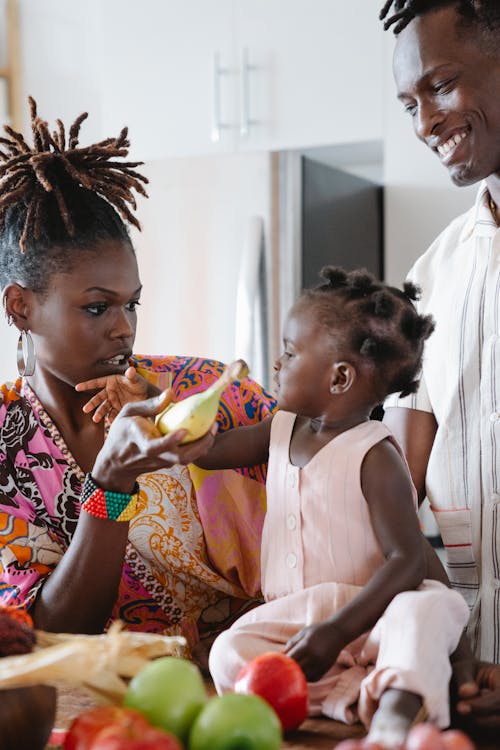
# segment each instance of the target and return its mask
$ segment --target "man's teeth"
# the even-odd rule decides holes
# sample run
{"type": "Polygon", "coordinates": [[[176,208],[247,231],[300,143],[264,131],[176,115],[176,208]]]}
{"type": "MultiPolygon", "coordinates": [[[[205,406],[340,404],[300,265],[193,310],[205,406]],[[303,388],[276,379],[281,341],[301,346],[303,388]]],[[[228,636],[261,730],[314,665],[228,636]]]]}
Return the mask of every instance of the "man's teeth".
{"type": "Polygon", "coordinates": [[[437,147],[438,152],[442,157],[446,155],[460,143],[463,139],[467,137],[467,132],[461,132],[463,133],[458,133],[452,136],[448,141],[441,145],[437,147]]]}

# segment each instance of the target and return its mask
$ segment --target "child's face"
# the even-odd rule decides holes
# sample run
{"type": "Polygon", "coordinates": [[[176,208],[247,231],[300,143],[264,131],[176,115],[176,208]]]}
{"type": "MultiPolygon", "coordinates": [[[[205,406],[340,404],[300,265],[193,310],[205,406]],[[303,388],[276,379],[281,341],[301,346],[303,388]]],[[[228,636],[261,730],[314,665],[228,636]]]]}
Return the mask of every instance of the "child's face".
{"type": "Polygon", "coordinates": [[[324,327],[318,324],[316,306],[307,301],[300,300],[291,310],[285,322],[283,334],[283,352],[275,365],[275,380],[279,408],[288,411],[313,418],[319,416],[331,402],[330,389],[332,365],[335,360],[334,343],[324,327]]]}

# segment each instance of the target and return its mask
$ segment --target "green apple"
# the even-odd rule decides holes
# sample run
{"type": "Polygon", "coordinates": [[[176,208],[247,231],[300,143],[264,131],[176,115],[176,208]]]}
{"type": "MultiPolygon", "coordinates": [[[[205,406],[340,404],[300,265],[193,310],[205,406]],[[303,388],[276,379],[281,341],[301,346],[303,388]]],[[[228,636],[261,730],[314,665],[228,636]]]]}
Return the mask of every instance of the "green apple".
{"type": "Polygon", "coordinates": [[[135,709],[144,715],[151,724],[174,734],[184,743],[194,720],[207,701],[208,697],[200,671],[194,664],[184,659],[173,657],[163,657],[149,663],[133,677],[128,687],[124,701],[125,706],[135,709]]]}
{"type": "Polygon", "coordinates": [[[189,750],[277,750],[281,747],[282,735],[280,722],[274,710],[259,695],[227,693],[221,696],[212,698],[200,712],[192,725],[189,735],[188,746],[189,750]]]}

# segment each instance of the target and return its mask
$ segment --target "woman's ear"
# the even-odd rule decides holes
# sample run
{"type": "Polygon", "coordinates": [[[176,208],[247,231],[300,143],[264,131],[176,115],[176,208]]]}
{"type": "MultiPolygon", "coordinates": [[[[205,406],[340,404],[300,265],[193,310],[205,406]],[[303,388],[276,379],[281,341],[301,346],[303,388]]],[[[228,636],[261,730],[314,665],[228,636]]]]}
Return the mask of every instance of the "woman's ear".
{"type": "Polygon", "coordinates": [[[353,384],[357,376],[356,370],[353,364],[345,361],[333,363],[330,384],[330,393],[333,395],[339,395],[348,391],[353,384]]]}
{"type": "Polygon", "coordinates": [[[29,308],[28,299],[31,292],[20,285],[16,283],[11,283],[3,289],[3,305],[8,324],[14,324],[19,330],[27,328],[27,317],[29,313],[29,308]]]}

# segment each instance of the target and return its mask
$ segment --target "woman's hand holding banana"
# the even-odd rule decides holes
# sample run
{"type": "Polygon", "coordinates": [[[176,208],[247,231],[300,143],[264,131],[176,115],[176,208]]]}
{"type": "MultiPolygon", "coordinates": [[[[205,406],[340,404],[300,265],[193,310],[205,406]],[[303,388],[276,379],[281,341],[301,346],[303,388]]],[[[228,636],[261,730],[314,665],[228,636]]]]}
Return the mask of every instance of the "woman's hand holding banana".
{"type": "Polygon", "coordinates": [[[172,392],[169,390],[156,397],[126,404],[114,420],[103,447],[98,455],[92,471],[92,476],[99,486],[108,488],[118,492],[131,492],[139,475],[156,471],[163,468],[168,468],[177,463],[184,464],[191,463],[209,450],[213,443],[216,430],[216,424],[200,439],[181,446],[187,430],[181,429],[162,435],[154,423],[153,418],[165,409],[172,398],[172,392]]]}

